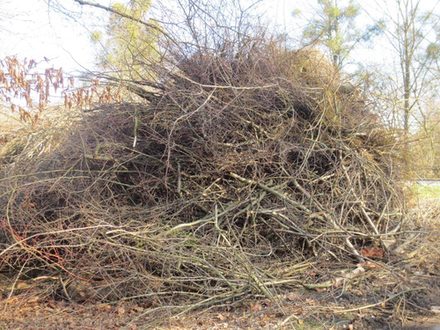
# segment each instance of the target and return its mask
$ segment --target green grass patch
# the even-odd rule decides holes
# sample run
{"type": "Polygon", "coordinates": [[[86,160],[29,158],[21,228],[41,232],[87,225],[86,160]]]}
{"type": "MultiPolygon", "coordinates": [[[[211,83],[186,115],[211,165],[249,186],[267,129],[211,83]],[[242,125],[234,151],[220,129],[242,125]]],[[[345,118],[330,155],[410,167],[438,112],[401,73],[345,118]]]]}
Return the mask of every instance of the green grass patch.
{"type": "Polygon", "coordinates": [[[417,198],[422,199],[426,199],[439,198],[440,200],[440,186],[414,184],[412,187],[412,191],[417,198]]]}

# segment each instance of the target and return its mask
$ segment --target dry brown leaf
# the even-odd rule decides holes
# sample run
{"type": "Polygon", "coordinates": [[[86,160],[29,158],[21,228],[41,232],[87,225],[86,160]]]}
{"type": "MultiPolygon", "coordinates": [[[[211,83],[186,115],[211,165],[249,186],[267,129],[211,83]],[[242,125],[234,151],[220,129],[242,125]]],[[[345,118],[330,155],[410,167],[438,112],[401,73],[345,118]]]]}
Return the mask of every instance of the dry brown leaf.
{"type": "Polygon", "coordinates": [[[385,252],[382,248],[375,247],[372,247],[368,248],[362,248],[360,251],[360,252],[363,257],[370,258],[377,258],[381,259],[384,258],[385,252]]]}
{"type": "Polygon", "coordinates": [[[251,311],[255,313],[258,312],[260,312],[263,308],[261,304],[257,303],[253,304],[251,306],[251,311]]]}
{"type": "Polygon", "coordinates": [[[122,306],[120,306],[116,309],[116,313],[119,315],[122,315],[126,313],[126,309],[122,306]]]}
{"type": "Polygon", "coordinates": [[[376,269],[381,268],[380,265],[377,264],[373,262],[369,261],[364,261],[366,262],[360,263],[356,266],[361,267],[363,267],[365,269],[376,269]]]}

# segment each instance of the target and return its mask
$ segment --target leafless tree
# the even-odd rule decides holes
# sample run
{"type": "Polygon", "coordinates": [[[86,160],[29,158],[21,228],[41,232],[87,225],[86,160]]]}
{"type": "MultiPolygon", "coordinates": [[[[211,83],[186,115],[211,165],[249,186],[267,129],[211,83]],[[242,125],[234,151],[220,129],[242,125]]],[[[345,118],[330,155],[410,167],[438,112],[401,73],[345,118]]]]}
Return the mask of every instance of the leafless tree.
{"type": "Polygon", "coordinates": [[[386,35],[389,42],[398,58],[398,75],[400,75],[399,84],[401,104],[400,108],[402,112],[403,146],[403,155],[405,160],[409,161],[408,157],[409,149],[409,138],[412,122],[417,119],[416,109],[420,110],[419,114],[423,115],[423,108],[421,104],[422,97],[433,90],[429,88],[432,81],[431,69],[440,54],[434,51],[438,47],[435,38],[435,31],[438,27],[438,21],[432,19],[436,9],[438,9],[438,2],[427,10],[423,9],[421,0],[395,0],[395,10],[386,12],[387,17],[391,24],[386,31],[386,35]]]}

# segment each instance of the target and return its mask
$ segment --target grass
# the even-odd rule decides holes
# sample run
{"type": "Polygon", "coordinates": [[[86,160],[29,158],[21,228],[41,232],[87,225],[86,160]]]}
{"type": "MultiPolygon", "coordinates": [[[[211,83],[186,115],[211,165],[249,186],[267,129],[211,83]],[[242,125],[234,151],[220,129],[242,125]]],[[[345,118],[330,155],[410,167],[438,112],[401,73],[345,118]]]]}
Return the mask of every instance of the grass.
{"type": "Polygon", "coordinates": [[[10,133],[20,128],[24,125],[19,119],[19,118],[18,114],[14,113],[10,113],[9,111],[0,108],[0,134],[5,134],[10,133]]]}
{"type": "Polygon", "coordinates": [[[411,189],[414,194],[419,200],[432,199],[440,199],[440,185],[438,186],[430,185],[426,185],[414,184],[411,189]]]}

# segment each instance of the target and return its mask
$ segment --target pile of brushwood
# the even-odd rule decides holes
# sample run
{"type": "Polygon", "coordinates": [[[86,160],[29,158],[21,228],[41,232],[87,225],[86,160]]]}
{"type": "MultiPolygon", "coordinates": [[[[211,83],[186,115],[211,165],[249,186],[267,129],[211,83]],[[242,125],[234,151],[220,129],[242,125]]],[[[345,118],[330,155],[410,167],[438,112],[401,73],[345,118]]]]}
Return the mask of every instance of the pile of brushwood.
{"type": "Polygon", "coordinates": [[[378,258],[387,261],[387,242],[397,236],[406,216],[400,190],[396,188],[393,161],[394,138],[384,129],[357,88],[344,83],[336,70],[316,50],[289,51],[272,42],[250,41],[227,52],[208,49],[175,59],[174,66],[161,66],[154,85],[147,87],[144,81],[128,88],[141,95],[145,101],[100,106],[56,130],[56,138],[49,137],[46,130],[25,136],[19,150],[3,157],[0,184],[0,272],[11,275],[13,279],[52,279],[51,294],[74,299],[73,283],[87,283],[87,292],[79,298],[105,300],[138,299],[154,307],[177,306],[202,307],[236,301],[252,296],[270,296],[289,288],[315,285],[333,278],[331,269],[352,267],[370,257],[361,251],[384,251],[378,258]]]}

